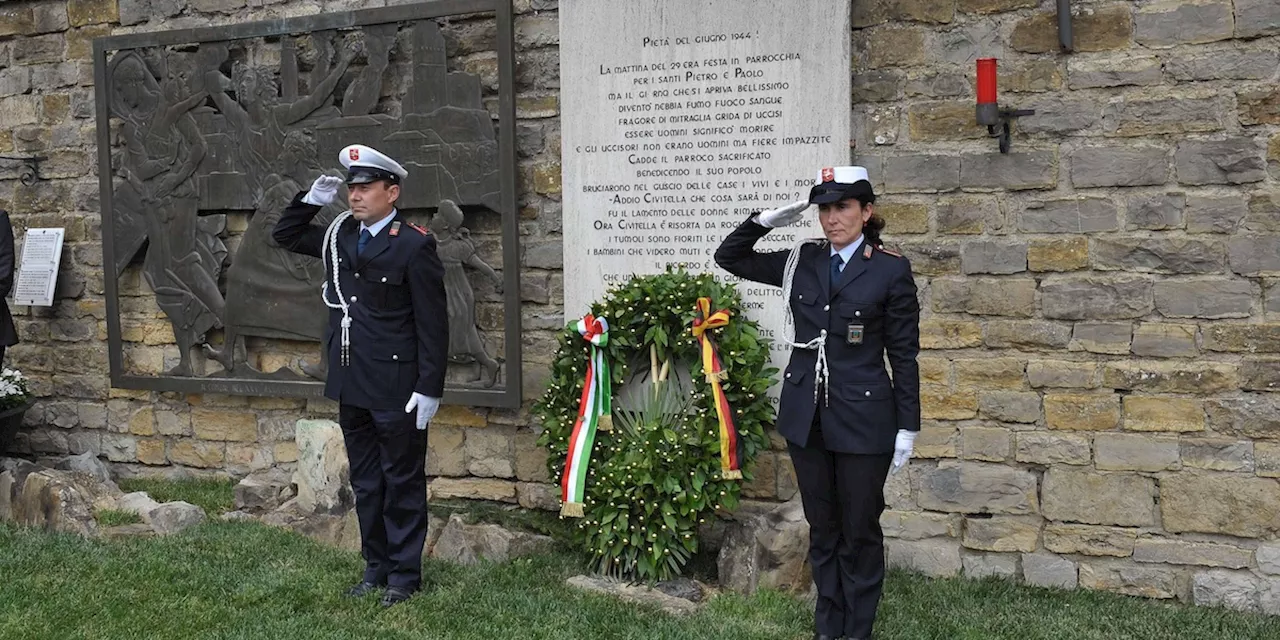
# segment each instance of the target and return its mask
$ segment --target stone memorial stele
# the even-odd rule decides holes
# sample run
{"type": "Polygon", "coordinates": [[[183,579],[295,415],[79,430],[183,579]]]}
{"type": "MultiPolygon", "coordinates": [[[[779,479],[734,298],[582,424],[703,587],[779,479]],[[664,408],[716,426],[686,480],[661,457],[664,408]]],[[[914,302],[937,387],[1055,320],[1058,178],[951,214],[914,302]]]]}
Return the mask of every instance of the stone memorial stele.
{"type": "MultiPolygon", "coordinates": [[[[850,153],[851,48],[849,2],[824,0],[716,0],[700,2],[565,0],[560,3],[562,139],[564,206],[565,317],[581,317],[608,287],[634,275],[660,273],[670,265],[681,265],[691,272],[709,272],[730,282],[739,280],[718,267],[711,256],[722,239],[752,213],[803,199],[822,167],[848,164],[850,153]]],[[[741,282],[745,314],[759,322],[766,337],[781,338],[783,301],[780,288],[741,282]]],[[[802,238],[822,236],[815,209],[802,223],[769,233],[759,248],[788,249],[802,238]]],[[[790,348],[774,343],[773,363],[783,367],[790,348]]]]}

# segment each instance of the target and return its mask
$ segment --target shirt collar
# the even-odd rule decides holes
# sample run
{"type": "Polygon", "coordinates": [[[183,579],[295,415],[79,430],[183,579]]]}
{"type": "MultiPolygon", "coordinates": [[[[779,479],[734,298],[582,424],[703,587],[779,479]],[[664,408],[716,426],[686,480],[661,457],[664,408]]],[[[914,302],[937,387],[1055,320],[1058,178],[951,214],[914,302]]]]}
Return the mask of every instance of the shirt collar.
{"type": "Polygon", "coordinates": [[[864,239],[864,236],[860,234],[857,239],[840,251],[836,251],[832,245],[830,248],[830,254],[834,256],[838,253],[841,257],[843,263],[847,264],[860,247],[864,239]]]}
{"type": "Polygon", "coordinates": [[[397,213],[397,210],[393,208],[390,214],[372,225],[366,225],[362,222],[360,226],[361,230],[368,230],[372,237],[376,237],[382,229],[390,223],[397,213]]]}

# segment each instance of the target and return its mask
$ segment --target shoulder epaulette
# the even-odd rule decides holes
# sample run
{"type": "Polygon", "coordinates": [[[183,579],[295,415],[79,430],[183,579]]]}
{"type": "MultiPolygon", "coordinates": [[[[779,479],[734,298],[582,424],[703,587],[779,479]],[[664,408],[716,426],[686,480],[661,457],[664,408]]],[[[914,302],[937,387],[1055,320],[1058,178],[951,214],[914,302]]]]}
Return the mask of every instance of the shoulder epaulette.
{"type": "Polygon", "coordinates": [[[899,253],[888,249],[883,246],[877,246],[876,248],[883,253],[899,258],[903,256],[899,253]]]}
{"type": "Polygon", "coordinates": [[[426,229],[422,227],[417,224],[411,222],[408,223],[410,227],[417,231],[421,234],[425,236],[431,233],[426,229]]]}

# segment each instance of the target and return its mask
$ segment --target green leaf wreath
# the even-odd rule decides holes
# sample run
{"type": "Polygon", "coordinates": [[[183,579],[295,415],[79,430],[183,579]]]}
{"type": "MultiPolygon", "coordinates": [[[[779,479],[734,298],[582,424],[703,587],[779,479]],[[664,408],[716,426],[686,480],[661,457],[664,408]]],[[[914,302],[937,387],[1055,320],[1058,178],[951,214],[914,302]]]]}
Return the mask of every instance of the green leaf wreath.
{"type": "MultiPolygon", "coordinates": [[[[677,576],[699,546],[697,528],[715,509],[735,509],[742,484],[750,481],[757,453],[769,447],[764,425],[774,423],[775,411],[766,395],[778,371],[769,365],[769,343],[759,335],[756,323],[741,314],[737,289],[706,274],[695,275],[668,268],[664,274],[638,277],[611,289],[590,308],[593,316],[607,318],[610,336],[603,349],[614,391],[613,430],[597,430],[586,477],[584,518],[565,518],[572,528],[574,540],[591,555],[593,567],[601,573],[625,579],[664,580],[677,576]],[[719,423],[692,326],[697,298],[710,297],[713,310],[727,309],[732,315],[729,324],[710,333],[727,376],[721,384],[742,444],[740,464],[742,480],[722,478],[719,423]],[[619,405],[616,396],[626,391],[631,399],[630,407],[619,405]],[[619,387],[638,373],[627,389],[619,387]]],[[[549,449],[548,466],[557,483],[561,478],[582,392],[590,347],[577,330],[575,317],[561,334],[547,390],[532,409],[544,428],[538,444],[549,449]]]]}

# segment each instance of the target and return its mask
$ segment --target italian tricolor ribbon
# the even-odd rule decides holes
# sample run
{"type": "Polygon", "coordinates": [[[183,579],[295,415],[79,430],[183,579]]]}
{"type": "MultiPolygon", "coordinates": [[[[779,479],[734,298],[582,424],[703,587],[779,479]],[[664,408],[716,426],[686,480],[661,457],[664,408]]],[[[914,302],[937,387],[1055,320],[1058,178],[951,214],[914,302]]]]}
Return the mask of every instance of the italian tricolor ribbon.
{"type": "Polygon", "coordinates": [[[699,297],[697,301],[692,331],[694,336],[700,343],[703,369],[707,382],[711,385],[719,424],[722,476],[726,479],[742,479],[742,473],[740,467],[741,457],[740,440],[732,418],[732,411],[720,383],[727,378],[727,374],[717,353],[708,331],[728,325],[730,317],[728,310],[711,311],[711,301],[709,297],[699,297]]]}
{"type": "Polygon", "coordinates": [[[577,331],[591,346],[578,413],[569,444],[567,459],[562,481],[562,502],[561,515],[568,517],[584,517],[585,486],[590,457],[597,429],[608,432],[611,428],[611,380],[607,359],[602,351],[608,340],[608,323],[605,318],[597,318],[589,314],[577,322],[577,331]]]}

